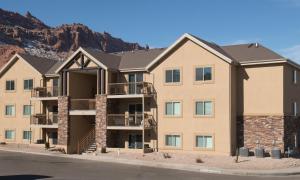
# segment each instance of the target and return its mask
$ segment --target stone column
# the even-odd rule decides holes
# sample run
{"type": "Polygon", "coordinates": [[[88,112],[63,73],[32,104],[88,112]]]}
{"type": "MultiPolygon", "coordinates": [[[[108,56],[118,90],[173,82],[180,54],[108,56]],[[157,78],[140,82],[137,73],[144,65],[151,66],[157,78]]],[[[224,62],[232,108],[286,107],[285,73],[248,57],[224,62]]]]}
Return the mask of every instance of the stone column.
{"type": "Polygon", "coordinates": [[[59,96],[58,99],[58,144],[67,147],[69,144],[70,130],[70,126],[69,109],[69,97],[67,96],[59,96]]]}
{"type": "Polygon", "coordinates": [[[105,95],[96,95],[96,108],[95,127],[95,139],[97,146],[98,149],[105,149],[107,146],[107,96],[105,95]]]}

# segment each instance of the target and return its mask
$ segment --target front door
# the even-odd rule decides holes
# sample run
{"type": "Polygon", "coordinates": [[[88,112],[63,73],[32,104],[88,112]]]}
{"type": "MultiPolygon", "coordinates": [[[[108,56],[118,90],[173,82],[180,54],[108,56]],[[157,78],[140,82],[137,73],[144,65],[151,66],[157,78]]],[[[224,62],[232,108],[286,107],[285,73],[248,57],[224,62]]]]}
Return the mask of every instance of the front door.
{"type": "Polygon", "coordinates": [[[132,126],[137,126],[141,125],[142,117],[142,104],[129,104],[128,110],[129,114],[129,125],[132,126]]]}
{"type": "Polygon", "coordinates": [[[138,134],[129,134],[129,144],[128,148],[133,149],[142,149],[142,135],[138,134]]]}
{"type": "Polygon", "coordinates": [[[128,74],[129,90],[129,94],[139,94],[141,93],[141,89],[140,82],[144,81],[143,80],[143,74],[141,73],[130,73],[132,74],[128,74]]]}

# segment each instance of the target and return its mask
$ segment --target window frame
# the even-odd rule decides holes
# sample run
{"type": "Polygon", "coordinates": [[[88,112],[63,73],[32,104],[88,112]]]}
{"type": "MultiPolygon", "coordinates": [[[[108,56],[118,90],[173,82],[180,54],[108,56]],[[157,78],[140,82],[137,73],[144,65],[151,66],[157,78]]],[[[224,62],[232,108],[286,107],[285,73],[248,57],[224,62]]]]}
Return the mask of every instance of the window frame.
{"type": "Polygon", "coordinates": [[[14,104],[4,104],[4,116],[7,117],[15,117],[16,115],[16,105],[14,104]],[[11,106],[14,107],[14,114],[10,115],[6,114],[6,108],[7,106],[11,106]]]}
{"type": "Polygon", "coordinates": [[[11,141],[11,142],[16,140],[16,130],[14,129],[4,129],[4,136],[3,136],[6,141],[11,141]],[[14,137],[10,139],[7,138],[6,133],[7,131],[11,131],[14,132],[14,137]]]}
{"type": "Polygon", "coordinates": [[[166,100],[164,103],[164,116],[167,117],[172,117],[170,118],[175,117],[182,117],[183,111],[182,113],[183,108],[183,104],[181,100],[166,100]],[[175,115],[174,112],[174,103],[179,103],[180,105],[180,113],[179,115],[175,115]],[[172,109],[173,111],[171,115],[170,113],[170,115],[166,113],[167,111],[167,103],[172,103],[172,109]]]}
{"type": "Polygon", "coordinates": [[[23,79],[23,90],[26,91],[31,91],[34,87],[34,79],[32,78],[25,78],[27,79],[23,79]],[[30,89],[25,89],[25,81],[30,81],[31,80],[32,81],[32,85],[31,89],[29,88],[30,89]]]}
{"type": "Polygon", "coordinates": [[[23,130],[22,133],[22,140],[25,141],[31,141],[32,139],[32,131],[30,130],[23,130]],[[30,138],[29,139],[25,139],[24,137],[25,133],[24,135],[25,132],[30,132],[30,138]]]}
{"type": "Polygon", "coordinates": [[[5,92],[16,92],[17,86],[17,81],[14,79],[6,79],[5,82],[5,88],[4,86],[5,92]],[[14,89],[12,90],[8,90],[7,87],[7,83],[8,81],[13,82],[14,82],[14,89]]]}
{"type": "Polygon", "coordinates": [[[215,149],[215,135],[212,133],[195,133],[194,136],[194,148],[195,150],[206,151],[214,151],[215,149]],[[199,136],[208,137],[210,136],[212,140],[212,148],[200,147],[197,146],[197,137],[199,136]]]}
{"type": "Polygon", "coordinates": [[[181,85],[182,83],[183,71],[181,67],[167,67],[169,68],[164,68],[163,71],[163,75],[164,73],[163,78],[164,76],[163,83],[165,85],[181,85]],[[174,82],[174,75],[173,71],[175,70],[179,70],[179,82],[174,82]],[[172,82],[167,82],[167,71],[172,71],[172,82]]]}
{"type": "Polygon", "coordinates": [[[215,79],[214,78],[215,76],[214,65],[196,65],[198,66],[194,66],[194,72],[193,76],[194,76],[193,78],[194,84],[199,84],[214,83],[215,79]],[[211,68],[211,80],[204,80],[205,75],[204,73],[204,69],[207,68],[211,68]],[[199,68],[203,68],[203,80],[197,80],[197,69],[199,68]]]}
{"type": "Polygon", "coordinates": [[[22,115],[25,117],[30,117],[32,114],[32,108],[33,106],[29,104],[24,104],[22,107],[24,108],[22,109],[23,111],[22,115]],[[28,115],[23,113],[25,112],[24,109],[25,111],[25,106],[29,106],[30,108],[30,114],[28,115]]]}
{"type": "Polygon", "coordinates": [[[169,132],[165,133],[163,137],[164,137],[163,143],[164,143],[163,145],[165,149],[182,149],[183,145],[183,137],[182,133],[175,133],[177,132],[170,133],[172,132],[168,133],[169,132]],[[166,144],[167,142],[166,140],[167,136],[179,136],[180,140],[180,145],[178,146],[170,146],[166,144]]]}
{"type": "MultiPolygon", "coordinates": [[[[199,117],[212,118],[215,116],[215,100],[213,99],[207,98],[209,99],[195,99],[194,102],[194,106],[193,104],[194,110],[194,117],[199,118],[199,117]],[[212,106],[212,110],[211,114],[207,115],[204,114],[204,115],[197,114],[197,103],[199,102],[211,102],[212,106]]],[[[205,106],[203,106],[203,111],[205,110],[205,106]]]]}

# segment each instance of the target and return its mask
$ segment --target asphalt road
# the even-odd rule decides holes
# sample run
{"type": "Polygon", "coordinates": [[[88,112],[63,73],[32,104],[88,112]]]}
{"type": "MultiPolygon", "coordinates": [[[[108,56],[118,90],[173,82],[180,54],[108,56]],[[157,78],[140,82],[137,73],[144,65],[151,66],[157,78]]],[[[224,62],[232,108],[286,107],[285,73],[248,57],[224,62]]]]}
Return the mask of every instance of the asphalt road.
{"type": "Polygon", "coordinates": [[[127,180],[167,180],[190,180],[188,179],[197,180],[248,180],[252,179],[259,180],[280,180],[284,179],[291,180],[299,180],[300,176],[278,177],[250,177],[219,175],[201,173],[197,173],[175,170],[145,167],[143,166],[135,166],[100,162],[57,157],[44,156],[19,153],[15,153],[0,151],[0,180],[28,180],[43,179],[47,180],[54,179],[56,180],[61,179],[68,179],[75,180],[80,179],[89,180],[87,179],[108,180],[118,179],[127,180]]]}

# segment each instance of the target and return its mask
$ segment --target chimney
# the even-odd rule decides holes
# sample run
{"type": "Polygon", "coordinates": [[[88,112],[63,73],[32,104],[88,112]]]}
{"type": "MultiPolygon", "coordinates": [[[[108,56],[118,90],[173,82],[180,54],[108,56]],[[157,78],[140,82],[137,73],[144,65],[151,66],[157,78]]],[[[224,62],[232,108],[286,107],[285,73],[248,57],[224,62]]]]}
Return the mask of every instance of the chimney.
{"type": "Polygon", "coordinates": [[[255,46],[257,49],[259,46],[259,45],[256,41],[255,46]]]}

